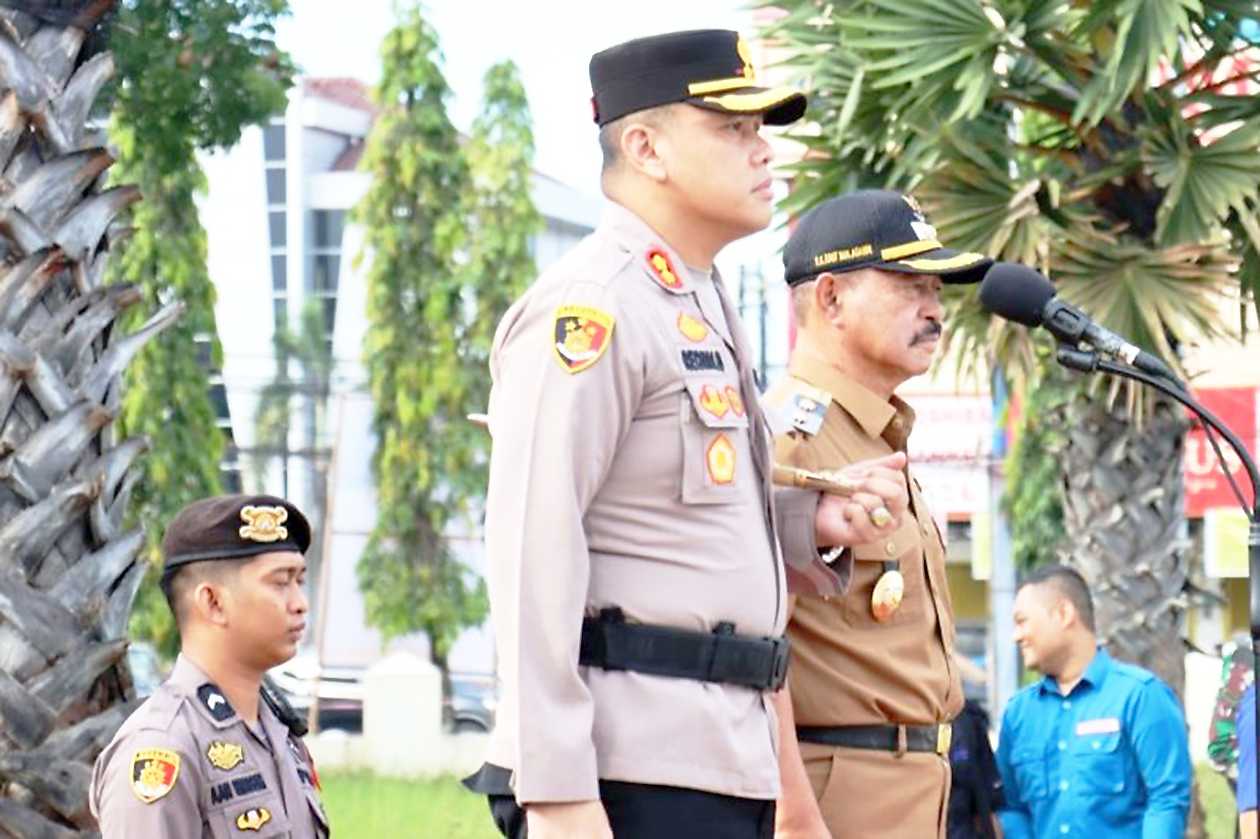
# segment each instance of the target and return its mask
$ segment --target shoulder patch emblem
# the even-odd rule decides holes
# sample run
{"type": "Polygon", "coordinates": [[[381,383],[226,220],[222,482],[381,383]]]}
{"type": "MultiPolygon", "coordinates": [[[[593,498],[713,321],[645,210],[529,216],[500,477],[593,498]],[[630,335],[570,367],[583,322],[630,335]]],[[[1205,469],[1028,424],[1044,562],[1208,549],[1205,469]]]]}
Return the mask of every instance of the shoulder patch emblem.
{"type": "Polygon", "coordinates": [[[814,435],[821,429],[831,398],[830,394],[814,388],[802,388],[793,394],[791,405],[791,416],[790,423],[792,428],[807,435],[814,435]]]}
{"type": "Polygon", "coordinates": [[[288,529],[282,525],[288,519],[288,510],[282,506],[257,506],[249,505],[241,509],[240,517],[245,524],[239,530],[240,537],[245,540],[266,543],[279,541],[288,538],[288,529]]]}
{"type": "Polygon", "coordinates": [[[667,254],[659,248],[652,248],[647,253],[647,263],[650,270],[657,282],[668,290],[677,291],[684,288],[684,284],[677,274],[667,254]]]}
{"type": "Polygon", "coordinates": [[[211,765],[220,770],[230,771],[240,764],[244,759],[244,750],[242,745],[216,740],[209,744],[206,755],[211,765]]]}
{"type": "Polygon", "coordinates": [[[238,815],[235,821],[237,828],[241,830],[258,831],[272,820],[272,816],[268,808],[259,808],[252,808],[238,815]]]}
{"type": "Polygon", "coordinates": [[[677,320],[677,327],[682,335],[692,342],[699,342],[704,340],[708,335],[709,331],[707,326],[701,321],[685,313],[679,313],[677,320]]]}
{"type": "Polygon", "coordinates": [[[612,316],[600,310],[583,306],[567,305],[557,308],[554,326],[554,351],[560,364],[568,373],[577,373],[590,367],[600,358],[610,345],[615,322],[612,316]]]}
{"type": "Polygon", "coordinates": [[[744,416],[745,410],[742,398],[735,386],[727,385],[724,390],[725,397],[733,412],[738,416],[744,416]]]}
{"type": "Polygon", "coordinates": [[[133,756],[131,763],[131,787],[136,796],[145,804],[153,803],[168,794],[174,787],[179,774],[180,764],[180,757],[176,751],[158,748],[138,750],[133,756]]]}
{"type": "Polygon", "coordinates": [[[736,453],[734,446],[726,435],[719,433],[708,446],[706,452],[706,465],[710,478],[715,484],[724,485],[732,483],[735,477],[736,453]]]}
{"type": "Polygon", "coordinates": [[[198,688],[197,695],[199,700],[215,720],[222,722],[235,717],[235,710],[214,683],[207,683],[198,688]]]}

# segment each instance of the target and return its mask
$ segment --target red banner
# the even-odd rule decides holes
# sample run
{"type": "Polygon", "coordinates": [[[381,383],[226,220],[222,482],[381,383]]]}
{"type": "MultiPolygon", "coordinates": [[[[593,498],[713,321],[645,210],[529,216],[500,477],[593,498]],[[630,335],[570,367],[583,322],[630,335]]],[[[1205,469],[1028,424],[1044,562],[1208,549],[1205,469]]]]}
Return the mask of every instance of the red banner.
{"type": "MultiPolygon", "coordinates": [[[[1228,507],[1237,508],[1237,501],[1216,455],[1200,427],[1196,426],[1187,436],[1184,455],[1184,473],[1186,492],[1186,516],[1201,517],[1207,509],[1228,507]]],[[[1194,397],[1222,421],[1243,443],[1254,459],[1257,451],[1257,389],[1253,387],[1195,389],[1194,397]]],[[[1237,483],[1250,508],[1252,497],[1249,480],[1241,461],[1226,441],[1217,435],[1226,468],[1237,483]]]]}

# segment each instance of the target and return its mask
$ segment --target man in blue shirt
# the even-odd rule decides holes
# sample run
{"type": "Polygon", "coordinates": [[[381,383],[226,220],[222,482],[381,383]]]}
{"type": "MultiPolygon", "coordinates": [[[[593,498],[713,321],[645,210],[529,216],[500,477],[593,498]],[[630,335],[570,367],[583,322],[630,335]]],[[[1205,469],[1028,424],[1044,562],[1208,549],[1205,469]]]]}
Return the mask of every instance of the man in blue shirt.
{"type": "Polygon", "coordinates": [[[1236,798],[1239,815],[1239,836],[1243,839],[1257,839],[1257,829],[1256,759],[1257,755],[1255,695],[1256,688],[1253,683],[1243,694],[1236,711],[1236,733],[1238,748],[1238,767],[1236,798]]]}
{"type": "Polygon", "coordinates": [[[1076,572],[1060,565],[1036,569],[1023,583],[1014,603],[1015,636],[1025,664],[1045,677],[1021,691],[1008,703],[1003,718],[997,755],[1006,801],[1000,815],[1005,838],[1079,836],[1145,839],[1182,839],[1190,802],[1192,775],[1185,721],[1178,700],[1170,688],[1145,669],[1115,661],[1097,645],[1092,600],[1084,579],[1076,572]]]}

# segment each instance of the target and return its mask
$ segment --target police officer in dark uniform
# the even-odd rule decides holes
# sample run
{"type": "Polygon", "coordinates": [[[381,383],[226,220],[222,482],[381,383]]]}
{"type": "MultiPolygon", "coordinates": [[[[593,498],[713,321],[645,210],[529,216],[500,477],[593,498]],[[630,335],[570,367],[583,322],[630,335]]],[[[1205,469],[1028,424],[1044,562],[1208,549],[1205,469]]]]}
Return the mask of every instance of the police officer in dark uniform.
{"type": "Polygon", "coordinates": [[[89,798],[105,839],[193,839],[197,837],[328,837],[329,829],[310,755],[300,738],[305,729],[287,706],[262,685],[266,671],[292,657],[305,629],[304,554],[310,543],[310,526],[301,512],[289,502],[276,497],[234,495],[197,500],[177,514],[165,533],[162,587],[180,629],[181,652],[170,677],[123,725],[95,763],[89,798]]]}

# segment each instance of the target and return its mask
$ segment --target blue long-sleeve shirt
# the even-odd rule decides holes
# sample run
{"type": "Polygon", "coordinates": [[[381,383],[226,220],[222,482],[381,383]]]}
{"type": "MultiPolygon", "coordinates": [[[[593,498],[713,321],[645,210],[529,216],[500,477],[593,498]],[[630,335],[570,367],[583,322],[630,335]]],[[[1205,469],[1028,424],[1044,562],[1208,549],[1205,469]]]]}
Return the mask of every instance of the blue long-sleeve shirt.
{"type": "Polygon", "coordinates": [[[1236,709],[1235,715],[1238,755],[1236,801],[1238,812],[1257,809],[1256,778],[1257,743],[1256,739],[1255,688],[1253,683],[1243,694],[1236,709]]]}
{"type": "Polygon", "coordinates": [[[1006,839],[1088,836],[1094,839],[1182,839],[1189,809],[1192,774],[1186,727],[1181,707],[1171,689],[1151,673],[1139,667],[1116,662],[1100,647],[1081,679],[1065,697],[1054,678],[1048,676],[1019,692],[1008,704],[1003,716],[997,758],[1007,803],[999,813],[1006,839]]]}

